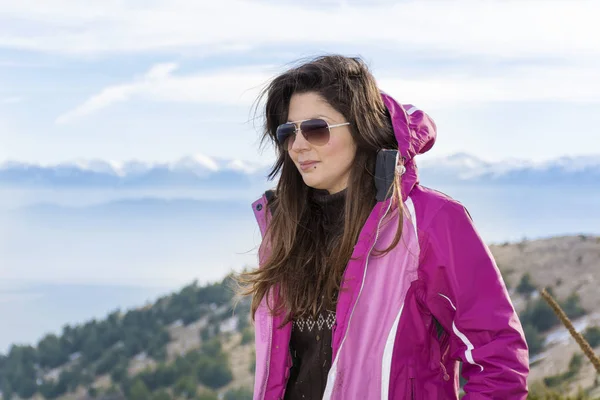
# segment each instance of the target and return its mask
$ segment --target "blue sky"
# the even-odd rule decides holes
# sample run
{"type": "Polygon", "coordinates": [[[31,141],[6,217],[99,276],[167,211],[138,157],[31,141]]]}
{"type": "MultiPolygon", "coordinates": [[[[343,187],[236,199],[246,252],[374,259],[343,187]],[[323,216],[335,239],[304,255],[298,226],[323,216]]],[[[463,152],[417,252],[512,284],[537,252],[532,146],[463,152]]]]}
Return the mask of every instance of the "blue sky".
{"type": "Polygon", "coordinates": [[[259,88],[290,63],[300,58],[329,52],[362,56],[369,63],[382,89],[429,112],[438,125],[439,135],[432,157],[464,151],[490,161],[511,158],[543,160],[566,155],[600,154],[600,43],[600,30],[594,17],[600,14],[600,3],[580,0],[444,1],[308,2],[301,6],[291,1],[223,1],[204,2],[177,0],[80,2],[75,0],[19,1],[0,0],[0,161],[11,160],[50,163],[80,159],[171,161],[191,154],[271,162],[271,153],[258,151],[259,121],[253,121],[252,103],[259,88]]]}

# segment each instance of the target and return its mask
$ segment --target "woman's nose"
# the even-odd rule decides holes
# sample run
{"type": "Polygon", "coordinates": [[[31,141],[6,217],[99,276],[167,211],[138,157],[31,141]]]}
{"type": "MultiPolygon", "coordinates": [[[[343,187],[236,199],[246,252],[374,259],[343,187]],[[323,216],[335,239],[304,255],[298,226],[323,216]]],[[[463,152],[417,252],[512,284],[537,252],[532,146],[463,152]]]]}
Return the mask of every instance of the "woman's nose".
{"type": "Polygon", "coordinates": [[[302,133],[298,130],[294,137],[292,145],[291,150],[296,151],[300,151],[310,149],[310,144],[304,137],[302,133]]]}

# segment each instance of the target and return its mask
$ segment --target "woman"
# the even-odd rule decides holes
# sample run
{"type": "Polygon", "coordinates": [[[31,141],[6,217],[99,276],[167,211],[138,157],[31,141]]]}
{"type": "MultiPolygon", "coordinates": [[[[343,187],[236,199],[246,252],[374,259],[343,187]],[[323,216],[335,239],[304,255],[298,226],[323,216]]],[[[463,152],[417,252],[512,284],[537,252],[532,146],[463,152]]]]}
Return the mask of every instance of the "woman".
{"type": "Polygon", "coordinates": [[[410,105],[402,105],[378,89],[373,77],[361,59],[327,55],[293,68],[274,79],[266,89],[266,123],[263,141],[273,141],[278,157],[269,177],[281,174],[275,191],[269,191],[252,204],[263,238],[259,251],[260,268],[239,277],[248,294],[253,295],[252,310],[256,333],[255,399],[457,399],[459,387],[459,360],[465,380],[465,399],[525,399],[527,395],[528,351],[523,331],[493,257],[475,229],[467,210],[456,200],[419,184],[414,157],[431,149],[436,137],[436,126],[426,113],[410,105]]]}

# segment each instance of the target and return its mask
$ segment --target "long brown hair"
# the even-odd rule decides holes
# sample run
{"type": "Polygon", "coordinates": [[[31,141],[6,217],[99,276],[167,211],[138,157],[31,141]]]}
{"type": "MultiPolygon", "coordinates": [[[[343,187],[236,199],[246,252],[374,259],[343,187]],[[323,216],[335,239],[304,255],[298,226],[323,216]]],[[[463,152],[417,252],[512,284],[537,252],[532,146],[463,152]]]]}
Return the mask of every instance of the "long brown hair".
{"type": "MultiPolygon", "coordinates": [[[[278,300],[275,304],[267,304],[274,314],[285,312],[284,325],[296,316],[315,315],[321,307],[331,307],[340,288],[341,279],[361,230],[376,202],[376,189],[374,181],[376,155],[379,149],[398,149],[391,122],[374,78],[361,58],[327,55],[306,61],[278,76],[262,91],[259,100],[267,96],[264,110],[265,124],[260,144],[273,143],[278,157],[268,176],[271,180],[281,172],[275,196],[266,209],[272,211],[271,221],[261,243],[261,251],[268,245],[268,256],[258,269],[240,274],[237,278],[240,295],[252,295],[251,314],[253,319],[261,300],[272,290],[278,300]],[[287,121],[289,103],[293,93],[316,92],[350,122],[350,130],[357,147],[349,178],[345,202],[342,233],[327,246],[323,244],[319,229],[318,214],[314,213],[309,200],[309,189],[286,151],[278,145],[275,134],[278,125],[287,121]]],[[[393,185],[393,200],[395,205],[402,205],[399,176],[393,185]]],[[[383,253],[394,247],[400,239],[403,221],[401,211],[395,240],[383,253]]]]}

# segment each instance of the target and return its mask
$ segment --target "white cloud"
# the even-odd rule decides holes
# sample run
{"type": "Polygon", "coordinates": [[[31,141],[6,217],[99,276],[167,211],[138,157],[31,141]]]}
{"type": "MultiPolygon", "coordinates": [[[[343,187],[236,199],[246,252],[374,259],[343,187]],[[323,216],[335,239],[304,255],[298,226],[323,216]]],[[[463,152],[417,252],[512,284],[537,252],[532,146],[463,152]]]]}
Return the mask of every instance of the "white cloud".
{"type": "MultiPolygon", "coordinates": [[[[482,73],[478,75],[456,74],[399,78],[396,73],[381,71],[377,78],[380,88],[396,97],[398,101],[416,104],[422,107],[432,108],[451,103],[469,102],[473,103],[499,101],[575,101],[600,102],[600,82],[597,71],[591,68],[534,66],[506,69],[501,76],[482,73]]],[[[260,91],[277,70],[272,67],[245,67],[181,75],[174,75],[178,65],[172,63],[154,65],[145,75],[130,82],[105,88],[75,108],[59,116],[55,121],[60,124],[68,123],[117,103],[137,99],[168,102],[181,102],[228,105],[251,105],[260,91]]]]}
{"type": "Polygon", "coordinates": [[[223,104],[227,105],[252,103],[260,90],[270,77],[269,67],[258,67],[236,68],[197,74],[176,76],[171,73],[177,69],[177,64],[171,63],[154,65],[146,74],[130,83],[121,84],[108,87],[91,97],[82,104],[58,117],[55,121],[60,124],[67,123],[105,108],[113,104],[130,100],[134,98],[142,98],[156,101],[187,102],[211,104],[223,104]]]}
{"type": "Polygon", "coordinates": [[[72,120],[92,113],[102,109],[114,103],[128,100],[135,92],[135,85],[122,85],[120,86],[109,87],[89,99],[82,105],[71,111],[58,117],[56,121],[58,123],[64,123],[72,120]]]}
{"type": "Polygon", "coordinates": [[[415,80],[394,78],[388,73],[383,79],[379,79],[380,87],[391,94],[396,96],[399,101],[422,104],[434,107],[454,102],[468,102],[473,103],[484,102],[507,101],[515,102],[526,101],[600,102],[600,83],[598,70],[592,68],[535,66],[507,69],[500,74],[492,75],[469,75],[465,74],[443,75],[432,76],[415,80]]]}
{"type": "Polygon", "coordinates": [[[377,2],[358,5],[349,3],[304,6],[262,1],[227,0],[205,2],[178,0],[158,0],[151,2],[136,2],[110,1],[82,3],[76,0],[18,1],[0,0],[0,47],[75,55],[142,52],[195,53],[255,49],[270,45],[293,46],[297,44],[312,45],[338,44],[375,46],[379,44],[434,55],[447,52],[453,55],[490,55],[503,58],[544,56],[570,59],[597,60],[600,55],[600,28],[596,20],[600,12],[600,2],[593,0],[478,0],[377,2]]]}
{"type": "Polygon", "coordinates": [[[175,63],[166,63],[162,64],[159,64],[152,67],[145,76],[149,80],[154,80],[163,79],[169,77],[173,71],[175,71],[179,66],[175,63]]]}

